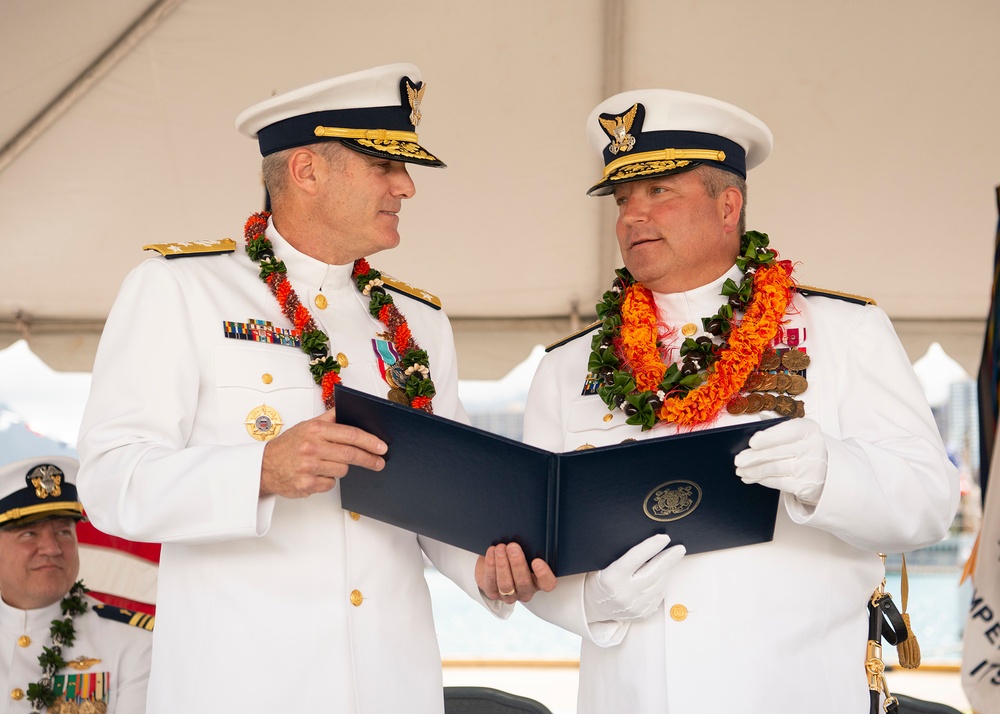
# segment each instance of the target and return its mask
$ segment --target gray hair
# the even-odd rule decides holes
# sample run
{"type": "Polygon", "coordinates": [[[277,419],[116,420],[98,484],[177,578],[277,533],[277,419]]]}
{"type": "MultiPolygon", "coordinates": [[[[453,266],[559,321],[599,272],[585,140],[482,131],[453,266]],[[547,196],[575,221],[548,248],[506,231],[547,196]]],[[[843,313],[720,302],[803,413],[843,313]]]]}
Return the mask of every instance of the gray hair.
{"type": "Polygon", "coordinates": [[[738,175],[726,170],[703,164],[695,169],[699,176],[706,192],[710,198],[716,198],[726,189],[731,187],[739,190],[742,197],[742,204],[738,227],[739,235],[742,236],[746,231],[747,186],[745,179],[738,175]]]}
{"type": "MultiPolygon", "coordinates": [[[[287,188],[288,180],[288,159],[294,151],[303,147],[294,147],[270,154],[262,159],[262,171],[264,183],[272,202],[279,200],[282,195],[287,188]]],[[[340,152],[345,150],[339,141],[328,141],[308,145],[307,147],[335,166],[343,164],[343,156],[340,152]]]]}

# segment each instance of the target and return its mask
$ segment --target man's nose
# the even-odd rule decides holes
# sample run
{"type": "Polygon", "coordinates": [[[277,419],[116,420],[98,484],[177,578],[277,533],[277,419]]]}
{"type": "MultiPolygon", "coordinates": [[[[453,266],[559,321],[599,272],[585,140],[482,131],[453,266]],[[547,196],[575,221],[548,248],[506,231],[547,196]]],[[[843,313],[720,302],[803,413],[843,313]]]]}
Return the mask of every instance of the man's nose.
{"type": "Polygon", "coordinates": [[[645,221],[647,216],[646,208],[641,200],[633,199],[629,199],[620,206],[619,218],[623,224],[630,225],[645,221]]]}
{"type": "Polygon", "coordinates": [[[394,172],[393,195],[402,198],[410,198],[414,196],[416,191],[415,185],[406,168],[406,165],[400,162],[399,168],[394,172]]]}
{"type": "Polygon", "coordinates": [[[51,527],[43,527],[39,529],[38,541],[38,553],[48,555],[60,555],[62,551],[62,547],[54,531],[51,527]]]}

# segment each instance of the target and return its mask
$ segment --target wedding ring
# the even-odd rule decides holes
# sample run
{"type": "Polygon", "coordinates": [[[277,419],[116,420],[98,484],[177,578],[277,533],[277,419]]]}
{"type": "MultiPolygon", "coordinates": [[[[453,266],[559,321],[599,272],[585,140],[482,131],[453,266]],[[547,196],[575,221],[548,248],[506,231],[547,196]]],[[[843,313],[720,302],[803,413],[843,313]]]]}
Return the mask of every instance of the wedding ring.
{"type": "Polygon", "coordinates": [[[510,592],[499,591],[499,594],[504,597],[508,597],[514,595],[516,592],[516,586],[515,588],[509,591],[510,592]]]}

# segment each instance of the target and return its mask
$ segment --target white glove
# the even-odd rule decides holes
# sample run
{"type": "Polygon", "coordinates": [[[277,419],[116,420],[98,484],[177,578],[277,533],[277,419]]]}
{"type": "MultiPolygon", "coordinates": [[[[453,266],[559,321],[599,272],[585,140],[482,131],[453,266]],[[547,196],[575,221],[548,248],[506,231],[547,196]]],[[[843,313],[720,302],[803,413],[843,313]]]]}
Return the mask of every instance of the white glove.
{"type": "Polygon", "coordinates": [[[627,553],[603,570],[589,573],[585,576],[584,595],[585,612],[588,622],[618,621],[643,618],[658,609],[665,596],[668,573],[687,551],[682,544],[664,550],[671,538],[665,534],[658,534],[648,538],[630,549],[627,553]]]}
{"type": "Polygon", "coordinates": [[[807,418],[797,418],[788,420],[757,433],[749,441],[749,447],[735,456],[736,473],[744,483],[756,483],[794,495],[802,503],[813,506],[817,504],[822,493],[827,474],[828,448],[819,426],[815,421],[807,418]]]}

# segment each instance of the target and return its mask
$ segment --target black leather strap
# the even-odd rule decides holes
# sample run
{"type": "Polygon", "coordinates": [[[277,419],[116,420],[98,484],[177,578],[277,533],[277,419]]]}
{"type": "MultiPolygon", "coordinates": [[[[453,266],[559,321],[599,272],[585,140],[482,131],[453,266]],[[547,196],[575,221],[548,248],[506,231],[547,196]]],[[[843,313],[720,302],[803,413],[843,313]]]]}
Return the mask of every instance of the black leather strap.
{"type": "MultiPolygon", "coordinates": [[[[881,644],[882,639],[894,646],[906,640],[908,631],[901,615],[888,594],[884,594],[869,601],[869,641],[881,644]]],[[[870,689],[870,714],[879,714],[880,696],[880,689],[870,689]]],[[[899,702],[889,694],[886,687],[887,698],[884,708],[885,714],[898,714],[899,708],[899,702]]]]}
{"type": "Polygon", "coordinates": [[[897,646],[906,640],[908,636],[908,630],[900,612],[892,600],[890,595],[886,594],[880,600],[880,608],[883,614],[882,635],[886,642],[893,646],[897,646]]]}
{"type": "MultiPolygon", "coordinates": [[[[882,637],[882,627],[884,619],[880,604],[883,598],[873,599],[868,603],[869,615],[869,631],[868,636],[870,642],[881,643],[882,637]]],[[[879,714],[880,692],[878,688],[872,689],[870,686],[870,714],[879,714]]]]}

